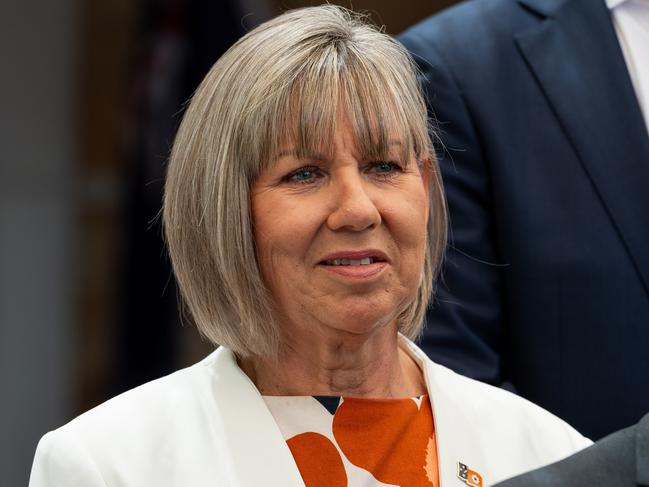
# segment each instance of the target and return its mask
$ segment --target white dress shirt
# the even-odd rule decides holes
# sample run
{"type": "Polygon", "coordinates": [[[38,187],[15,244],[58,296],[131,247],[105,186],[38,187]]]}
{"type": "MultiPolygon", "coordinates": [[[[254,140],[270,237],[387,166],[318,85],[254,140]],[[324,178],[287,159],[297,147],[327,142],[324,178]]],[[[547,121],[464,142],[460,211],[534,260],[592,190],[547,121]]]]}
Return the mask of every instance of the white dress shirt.
{"type": "Polygon", "coordinates": [[[625,60],[638,101],[645,120],[645,125],[649,132],[649,0],[605,0],[611,13],[617,36],[623,52],[625,60]]]}

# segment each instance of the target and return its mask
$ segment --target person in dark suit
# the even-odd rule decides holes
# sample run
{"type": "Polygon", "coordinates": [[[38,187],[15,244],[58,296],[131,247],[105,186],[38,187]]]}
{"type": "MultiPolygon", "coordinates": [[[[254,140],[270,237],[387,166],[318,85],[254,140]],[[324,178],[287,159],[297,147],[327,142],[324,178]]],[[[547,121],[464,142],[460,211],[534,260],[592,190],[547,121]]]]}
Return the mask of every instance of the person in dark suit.
{"type": "Polygon", "coordinates": [[[638,424],[610,435],[591,446],[563,460],[497,484],[495,487],[590,487],[594,486],[621,487],[649,486],[649,413],[638,424]]]}
{"type": "Polygon", "coordinates": [[[466,2],[421,22],[399,37],[422,69],[432,116],[436,119],[441,165],[449,207],[451,240],[436,305],[429,311],[422,346],[432,359],[468,376],[511,389],[558,415],[594,439],[637,422],[649,405],[649,135],[609,10],[604,0],[481,0],[466,2]]]}

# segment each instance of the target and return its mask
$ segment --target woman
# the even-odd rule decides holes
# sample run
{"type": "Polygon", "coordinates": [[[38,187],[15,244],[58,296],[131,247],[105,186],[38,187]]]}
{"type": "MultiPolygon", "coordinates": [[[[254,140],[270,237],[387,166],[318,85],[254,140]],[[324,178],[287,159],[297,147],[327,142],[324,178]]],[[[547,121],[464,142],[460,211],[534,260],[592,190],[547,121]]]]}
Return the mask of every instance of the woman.
{"type": "Polygon", "coordinates": [[[195,94],[178,133],[170,158],[163,216],[171,258],[185,304],[201,332],[221,348],[196,365],[123,394],[44,437],[37,451],[30,485],[92,486],[307,485],[390,485],[421,486],[486,485],[566,456],[590,443],[565,423],[526,401],[500,390],[459,376],[429,361],[410,340],[419,334],[445,240],[446,219],[441,184],[428,134],[426,112],[410,58],[396,42],[339,7],[326,6],[289,12],[249,32],[216,63],[195,94]]]}

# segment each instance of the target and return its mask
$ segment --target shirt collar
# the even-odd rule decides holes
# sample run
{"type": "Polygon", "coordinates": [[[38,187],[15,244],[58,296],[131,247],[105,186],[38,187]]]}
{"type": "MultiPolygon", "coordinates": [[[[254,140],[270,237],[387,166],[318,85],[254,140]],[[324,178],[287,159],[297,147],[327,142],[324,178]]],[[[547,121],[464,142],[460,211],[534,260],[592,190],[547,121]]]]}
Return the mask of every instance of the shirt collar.
{"type": "Polygon", "coordinates": [[[609,10],[611,10],[628,0],[606,0],[606,4],[609,10]]]}

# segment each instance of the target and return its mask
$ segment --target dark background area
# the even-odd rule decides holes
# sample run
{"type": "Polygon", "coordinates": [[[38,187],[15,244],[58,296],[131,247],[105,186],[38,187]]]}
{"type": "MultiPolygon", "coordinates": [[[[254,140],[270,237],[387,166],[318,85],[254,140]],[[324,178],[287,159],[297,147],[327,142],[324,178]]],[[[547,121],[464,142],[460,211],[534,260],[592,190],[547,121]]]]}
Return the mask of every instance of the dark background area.
{"type": "MultiPolygon", "coordinates": [[[[0,6],[0,51],[3,61],[0,93],[3,112],[0,136],[0,395],[0,467],[3,485],[26,485],[33,453],[39,437],[112,395],[199,360],[213,348],[179,319],[177,293],[162,241],[159,217],[166,159],[186,101],[214,61],[243,33],[284,10],[323,2],[256,0],[115,0],[108,2],[92,0],[32,0],[25,2],[3,2],[0,6]]],[[[390,34],[395,34],[455,1],[384,1],[333,2],[366,12],[390,34]]]]}

